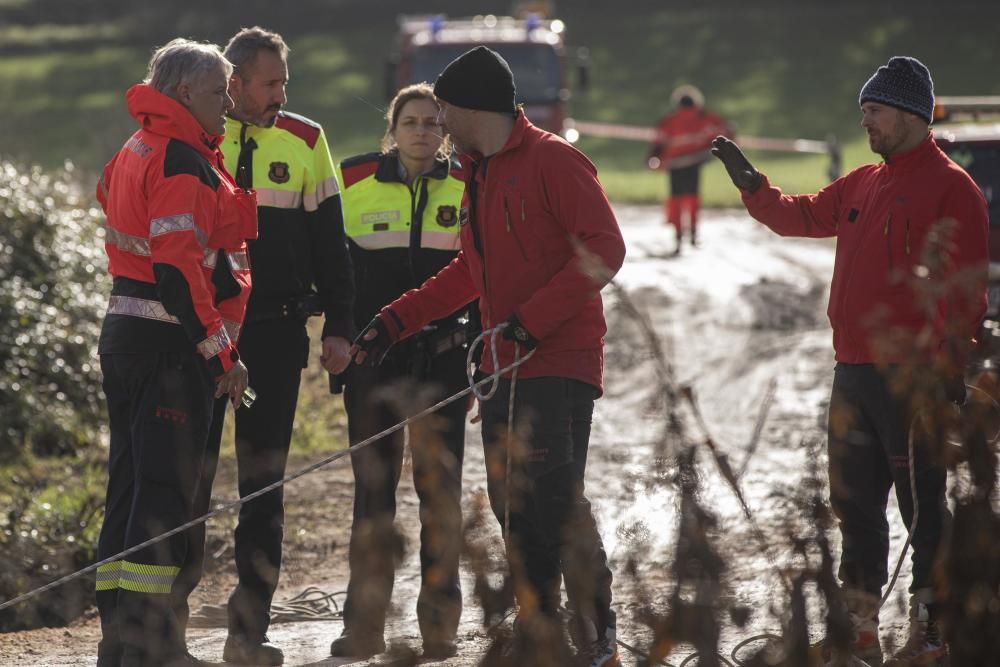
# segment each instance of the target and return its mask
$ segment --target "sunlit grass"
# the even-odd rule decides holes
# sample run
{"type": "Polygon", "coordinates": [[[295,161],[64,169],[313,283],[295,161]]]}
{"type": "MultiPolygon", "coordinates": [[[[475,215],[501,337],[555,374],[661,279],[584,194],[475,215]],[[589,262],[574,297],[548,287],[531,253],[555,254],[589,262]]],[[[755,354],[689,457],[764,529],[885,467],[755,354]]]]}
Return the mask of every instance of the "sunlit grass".
{"type": "MultiPolygon", "coordinates": [[[[631,147],[631,161],[639,165],[644,161],[646,147],[642,143],[621,141],[621,148],[605,147],[601,157],[593,158],[598,167],[600,179],[611,201],[622,203],[660,204],[667,193],[667,175],[661,171],[654,172],[640,167],[631,168],[619,166],[627,162],[620,157],[631,147]]],[[[748,151],[747,156],[759,170],[766,174],[771,182],[790,194],[810,193],[815,192],[829,183],[827,175],[830,160],[826,155],[806,155],[748,151]]],[[[702,203],[706,207],[738,207],[742,205],[739,194],[722,165],[713,159],[702,167],[701,180],[702,203]]],[[[843,146],[843,161],[842,174],[862,164],[879,161],[879,157],[870,153],[863,135],[843,146]]]]}
{"type": "MultiPolygon", "coordinates": [[[[64,46],[79,43],[88,43],[97,40],[108,40],[120,37],[124,31],[123,26],[113,23],[101,22],[103,23],[68,25],[64,24],[42,23],[29,26],[19,25],[0,26],[0,42],[7,48],[37,48],[50,47],[55,45],[64,46]]],[[[24,4],[29,0],[1,0],[0,7],[9,7],[20,4],[24,4]]]]}

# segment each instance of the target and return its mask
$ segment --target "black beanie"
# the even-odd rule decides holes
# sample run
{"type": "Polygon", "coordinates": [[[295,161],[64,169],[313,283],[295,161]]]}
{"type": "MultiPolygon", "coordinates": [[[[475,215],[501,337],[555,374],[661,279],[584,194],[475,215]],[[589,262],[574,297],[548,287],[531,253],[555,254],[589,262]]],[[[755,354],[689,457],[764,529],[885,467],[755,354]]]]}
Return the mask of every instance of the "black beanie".
{"type": "Polygon", "coordinates": [[[434,95],[449,104],[463,108],[494,112],[515,112],[515,86],[512,73],[508,64],[498,53],[484,46],[477,46],[452,61],[439,75],[434,87],[434,95]]]}
{"type": "Polygon", "coordinates": [[[927,67],[914,57],[891,57],[886,65],[880,67],[862,88],[859,99],[859,104],[863,104],[867,101],[877,102],[910,112],[931,123],[933,117],[934,101],[933,82],[927,67]]]}

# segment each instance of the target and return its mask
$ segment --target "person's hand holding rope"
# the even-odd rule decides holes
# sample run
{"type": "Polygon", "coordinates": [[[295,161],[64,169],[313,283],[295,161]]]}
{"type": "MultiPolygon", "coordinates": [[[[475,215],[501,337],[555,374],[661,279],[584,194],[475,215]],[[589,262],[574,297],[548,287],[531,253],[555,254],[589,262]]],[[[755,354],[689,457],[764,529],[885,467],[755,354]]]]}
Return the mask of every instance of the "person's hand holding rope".
{"type": "Polygon", "coordinates": [[[513,341],[523,346],[528,350],[532,350],[536,348],[539,342],[522,324],[516,314],[512,314],[505,322],[505,326],[501,333],[502,337],[507,340],[513,341]]]}

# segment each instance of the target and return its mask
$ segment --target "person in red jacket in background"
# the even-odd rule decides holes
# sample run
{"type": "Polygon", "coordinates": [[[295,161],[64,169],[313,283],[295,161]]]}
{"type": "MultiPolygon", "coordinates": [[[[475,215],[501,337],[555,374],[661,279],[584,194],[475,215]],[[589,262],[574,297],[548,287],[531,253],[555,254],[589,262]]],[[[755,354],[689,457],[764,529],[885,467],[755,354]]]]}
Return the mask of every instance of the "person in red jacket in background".
{"type": "Polygon", "coordinates": [[[677,243],[675,253],[680,254],[683,234],[683,222],[687,218],[691,245],[697,246],[697,222],[700,205],[699,183],[701,166],[710,158],[711,141],[717,136],[732,133],[725,120],[704,108],[703,94],[695,86],[686,85],[676,89],[670,96],[677,108],[661,119],[656,129],[656,135],[650,147],[647,163],[651,169],[665,168],[669,173],[669,193],[664,205],[665,221],[675,227],[677,243]]]}
{"type": "Polygon", "coordinates": [[[904,523],[910,528],[916,509],[919,518],[911,534],[913,550],[909,641],[886,665],[935,665],[948,654],[937,625],[943,591],[932,588],[932,570],[949,514],[945,502],[946,472],[927,438],[915,437],[913,461],[909,451],[910,430],[922,403],[965,402],[964,363],[986,306],[988,213],[984,196],[970,176],[939,149],[929,128],[934,105],[933,85],[928,69],[915,58],[893,57],[865,83],[858,98],[871,150],[883,157],[883,163],[862,166],[812,195],[785,196],[754,168],[734,143],[721,136],[714,141],[713,153],[722,160],[751,215],[782,236],[837,237],[829,309],[836,360],[829,416],[830,499],[843,535],[839,575],[854,628],[850,650],[860,659],[882,663],[877,624],[881,590],[888,580],[889,531],[885,512],[889,491],[893,484],[904,523]],[[918,384],[930,380],[933,390],[930,396],[918,384]]]}
{"type": "MultiPolygon", "coordinates": [[[[189,521],[208,441],[214,399],[227,395],[236,407],[247,387],[247,371],[235,349],[251,287],[245,240],[257,237],[255,194],[238,188],[225,168],[218,148],[227,112],[234,105],[227,89],[232,68],[217,46],[176,39],[157,51],[150,60],[147,82],[133,86],[126,96],[129,111],[141,126],[105,168],[96,193],[107,217],[105,241],[113,287],[98,347],[110,420],[109,476],[104,520],[99,538],[97,558],[102,561],[189,521]]],[[[170,595],[188,547],[186,534],[181,533],[97,568],[96,593],[103,635],[98,650],[99,667],[201,664],[187,652],[184,635],[170,604],[170,595]]]]}
{"type": "Polygon", "coordinates": [[[604,317],[600,290],[623,264],[625,248],[620,229],[591,161],[565,141],[532,125],[515,103],[515,87],[510,68],[500,55],[481,45],[456,58],[438,77],[433,91],[441,107],[439,119],[462,155],[466,184],[459,221],[461,249],[455,259],[416,290],[410,290],[381,310],[354,343],[355,362],[379,361],[392,343],[419,332],[424,325],[478,299],[483,330],[503,326],[497,362],[484,353],[480,366],[480,378],[513,363],[516,354],[535,353],[518,370],[516,391],[509,376],[502,377],[495,395],[481,404],[482,430],[488,470],[488,492],[495,515],[503,527],[509,508],[508,558],[520,607],[511,648],[520,664],[567,664],[560,659],[546,661],[543,655],[562,642],[559,620],[560,582],[563,575],[575,621],[571,626],[584,665],[607,667],[620,666],[615,639],[615,614],[611,607],[611,575],[599,533],[583,488],[594,402],[602,392],[604,317]],[[506,497],[508,399],[515,393],[515,418],[528,450],[523,457],[511,455],[511,499],[506,497]]]}

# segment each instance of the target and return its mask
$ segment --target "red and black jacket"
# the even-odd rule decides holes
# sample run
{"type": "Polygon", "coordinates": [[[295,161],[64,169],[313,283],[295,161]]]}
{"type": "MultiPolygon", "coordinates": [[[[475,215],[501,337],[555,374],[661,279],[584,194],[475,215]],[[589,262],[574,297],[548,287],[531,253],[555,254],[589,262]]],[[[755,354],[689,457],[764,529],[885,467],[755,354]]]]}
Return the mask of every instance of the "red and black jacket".
{"type": "Polygon", "coordinates": [[[196,350],[205,359],[212,377],[220,377],[239,359],[236,346],[251,288],[249,260],[245,240],[257,237],[255,194],[238,188],[224,166],[218,147],[220,137],[208,135],[181,104],[143,83],[132,87],[126,95],[128,109],[141,127],[106,166],[96,192],[107,217],[105,245],[114,284],[99,343],[99,353],[133,353],[196,350]]]}

